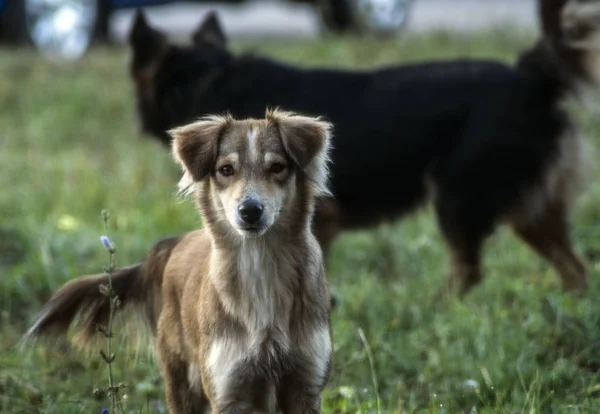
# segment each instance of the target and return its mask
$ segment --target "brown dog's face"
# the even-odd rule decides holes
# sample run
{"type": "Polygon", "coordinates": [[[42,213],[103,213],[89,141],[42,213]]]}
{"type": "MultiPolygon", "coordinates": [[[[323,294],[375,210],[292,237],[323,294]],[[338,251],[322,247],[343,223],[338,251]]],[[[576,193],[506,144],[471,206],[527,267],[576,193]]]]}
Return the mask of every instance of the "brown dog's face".
{"type": "Polygon", "coordinates": [[[202,211],[203,215],[221,222],[226,222],[229,229],[244,237],[260,237],[279,222],[285,224],[285,217],[291,214],[298,197],[301,185],[306,185],[311,198],[318,193],[326,192],[326,161],[330,124],[319,120],[275,111],[267,113],[266,119],[236,121],[229,117],[213,117],[173,130],[175,158],[183,165],[187,178],[198,184],[196,190],[210,195],[210,211],[202,211]]]}
{"type": "Polygon", "coordinates": [[[275,127],[264,122],[243,121],[225,131],[220,141],[211,191],[215,208],[223,210],[232,228],[244,236],[258,236],[263,234],[276,222],[281,212],[290,207],[295,195],[295,179],[296,169],[286,153],[281,139],[275,127]]]}

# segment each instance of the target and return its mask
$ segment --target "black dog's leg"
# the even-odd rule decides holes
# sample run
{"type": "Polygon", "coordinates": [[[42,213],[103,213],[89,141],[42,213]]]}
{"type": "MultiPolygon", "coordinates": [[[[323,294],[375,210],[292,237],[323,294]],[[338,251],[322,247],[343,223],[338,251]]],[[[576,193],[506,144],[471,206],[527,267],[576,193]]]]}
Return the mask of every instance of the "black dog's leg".
{"type": "MultiPolygon", "coordinates": [[[[340,210],[335,199],[328,197],[318,198],[315,209],[315,214],[312,225],[313,232],[323,251],[324,261],[327,265],[328,256],[331,245],[341,230],[341,221],[340,210]]],[[[335,308],[337,304],[337,298],[332,294],[330,289],[330,293],[331,309],[335,308]]]]}
{"type": "Polygon", "coordinates": [[[436,209],[439,226],[449,247],[451,256],[451,263],[450,274],[445,288],[442,294],[457,294],[461,297],[482,281],[483,277],[481,266],[481,254],[483,245],[486,239],[494,230],[495,218],[484,209],[478,209],[472,212],[472,206],[478,205],[460,197],[460,193],[440,191],[436,203],[436,209]]]}
{"type": "Polygon", "coordinates": [[[566,208],[557,202],[550,205],[545,206],[542,214],[535,216],[530,220],[518,220],[513,223],[513,227],[516,233],[539,254],[553,264],[561,277],[565,291],[584,291],[588,285],[588,274],[587,267],[584,262],[575,252],[570,237],[571,229],[566,208]]]}

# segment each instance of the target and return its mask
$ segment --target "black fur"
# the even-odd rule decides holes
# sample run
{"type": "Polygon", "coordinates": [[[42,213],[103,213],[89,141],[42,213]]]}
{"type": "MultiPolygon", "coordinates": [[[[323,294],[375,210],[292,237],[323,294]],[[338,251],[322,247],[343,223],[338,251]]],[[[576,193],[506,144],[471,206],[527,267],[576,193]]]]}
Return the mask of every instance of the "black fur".
{"type": "MultiPolygon", "coordinates": [[[[325,249],[338,230],[366,226],[407,213],[428,199],[428,182],[435,187],[435,205],[442,230],[458,256],[474,256],[465,260],[477,268],[480,247],[487,235],[517,206],[524,203],[523,197],[529,189],[540,183],[559,153],[559,144],[571,127],[570,117],[559,105],[565,93],[571,90],[574,79],[581,75],[579,55],[555,44],[561,40],[555,27],[564,1],[546,0],[542,8],[543,27],[548,35],[520,57],[516,67],[492,61],[465,60],[414,64],[361,72],[332,69],[306,69],[251,55],[236,56],[227,50],[224,42],[205,41],[207,27],[215,27],[214,20],[202,26],[194,36],[195,44],[190,47],[169,46],[166,51],[157,51],[156,70],[149,85],[155,99],[150,103],[138,89],[139,114],[145,130],[168,145],[170,139],[165,131],[206,114],[230,112],[235,117],[261,117],[266,107],[279,107],[313,116],[323,115],[334,124],[331,183],[335,200],[324,200],[315,217],[315,231],[325,249]]],[[[145,68],[135,64],[136,45],[132,44],[134,52],[133,77],[145,68]]],[[[145,29],[136,24],[132,35],[141,36],[145,29]]],[[[212,38],[224,39],[221,29],[212,38]]],[[[141,49],[146,57],[148,43],[141,49]]]]}

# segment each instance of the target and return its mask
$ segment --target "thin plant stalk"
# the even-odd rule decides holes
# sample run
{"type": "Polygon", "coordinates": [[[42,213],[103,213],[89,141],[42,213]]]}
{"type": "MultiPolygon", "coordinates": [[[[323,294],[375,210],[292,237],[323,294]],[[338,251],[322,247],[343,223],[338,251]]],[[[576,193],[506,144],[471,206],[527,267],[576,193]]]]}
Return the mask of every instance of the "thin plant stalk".
{"type": "Polygon", "coordinates": [[[358,333],[360,337],[367,354],[368,359],[369,361],[371,374],[376,398],[377,412],[378,414],[381,413],[381,402],[379,394],[379,390],[376,372],[372,352],[363,330],[362,328],[358,328],[358,333]]]}
{"type": "Polygon", "coordinates": [[[113,289],[112,278],[112,274],[115,269],[115,258],[116,248],[110,240],[108,236],[108,224],[109,214],[106,210],[102,210],[102,216],[104,223],[105,235],[101,238],[102,242],[107,249],[109,254],[109,264],[105,266],[105,270],[108,275],[108,287],[101,285],[101,291],[109,300],[109,315],[107,327],[99,329],[104,333],[106,340],[106,352],[100,351],[102,357],[107,364],[109,385],[106,393],[110,396],[111,404],[111,413],[114,414],[122,410],[118,394],[122,385],[115,385],[112,366],[115,356],[112,351],[113,324],[114,316],[119,305],[119,299],[116,295],[113,289]]]}

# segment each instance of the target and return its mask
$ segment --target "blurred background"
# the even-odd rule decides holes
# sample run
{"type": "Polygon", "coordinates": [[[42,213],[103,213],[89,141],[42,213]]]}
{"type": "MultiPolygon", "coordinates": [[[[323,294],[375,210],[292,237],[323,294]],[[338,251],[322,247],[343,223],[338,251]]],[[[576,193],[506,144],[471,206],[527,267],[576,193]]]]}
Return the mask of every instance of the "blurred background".
{"type": "MultiPolygon", "coordinates": [[[[141,132],[126,40],[136,5],[145,8],[150,24],[185,44],[209,10],[217,10],[233,54],[249,51],[294,66],[363,69],[455,58],[492,59],[512,65],[520,52],[531,46],[538,36],[535,0],[370,0],[258,1],[68,0],[0,0],[0,413],[100,413],[106,406],[106,367],[97,354],[78,354],[63,339],[22,349],[17,346],[23,334],[50,295],[64,283],[79,275],[101,272],[109,259],[99,237],[107,233],[117,246],[117,266],[136,263],[156,241],[202,225],[192,203],[182,202],[174,195],[180,172],[166,147],[141,132]],[[101,210],[110,210],[110,219],[105,229],[101,210]]],[[[592,179],[574,214],[574,238],[593,270],[590,291],[578,299],[563,294],[554,270],[504,228],[491,237],[485,253],[486,280],[464,299],[441,304],[434,298],[446,279],[449,256],[430,208],[400,220],[373,229],[342,233],[331,249],[327,272],[339,303],[332,315],[335,343],[334,372],[324,397],[324,412],[339,414],[410,413],[600,413],[600,277],[600,180],[592,179]]],[[[127,413],[166,413],[162,377],[156,361],[116,338],[115,380],[128,385],[121,397],[127,413]]],[[[592,146],[600,145],[600,118],[574,104],[574,112],[592,146]]]]}
{"type": "Polygon", "coordinates": [[[303,38],[319,36],[325,31],[393,36],[405,33],[444,29],[470,32],[509,24],[522,28],[533,29],[536,23],[534,0],[233,0],[211,1],[198,0],[185,2],[172,0],[0,0],[0,38],[11,45],[33,43],[49,55],[60,58],[78,58],[85,52],[92,41],[120,43],[124,41],[135,7],[147,7],[152,22],[175,38],[184,38],[198,25],[198,17],[212,9],[219,12],[227,33],[233,37],[281,36],[303,38]]]}

